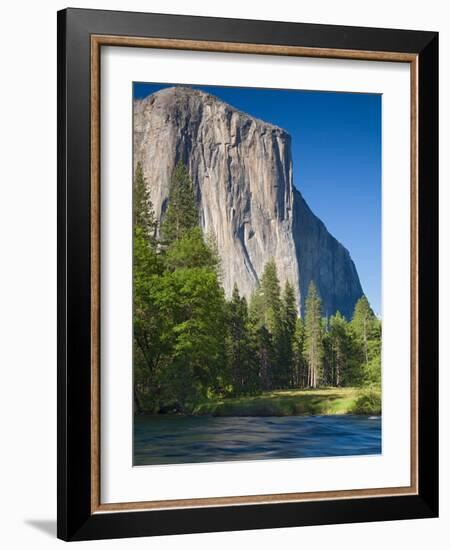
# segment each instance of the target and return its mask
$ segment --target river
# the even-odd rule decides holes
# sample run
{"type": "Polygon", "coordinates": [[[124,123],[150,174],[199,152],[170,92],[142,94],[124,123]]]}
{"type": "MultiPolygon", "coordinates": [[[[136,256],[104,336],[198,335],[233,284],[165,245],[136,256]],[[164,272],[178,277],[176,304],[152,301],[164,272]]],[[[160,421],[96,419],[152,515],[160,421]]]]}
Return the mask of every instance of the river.
{"type": "Polygon", "coordinates": [[[134,465],[148,465],[266,459],[321,457],[377,454],[381,453],[381,417],[354,416],[348,415],[271,417],[228,417],[161,415],[157,416],[136,416],[134,426],[134,465]]]}

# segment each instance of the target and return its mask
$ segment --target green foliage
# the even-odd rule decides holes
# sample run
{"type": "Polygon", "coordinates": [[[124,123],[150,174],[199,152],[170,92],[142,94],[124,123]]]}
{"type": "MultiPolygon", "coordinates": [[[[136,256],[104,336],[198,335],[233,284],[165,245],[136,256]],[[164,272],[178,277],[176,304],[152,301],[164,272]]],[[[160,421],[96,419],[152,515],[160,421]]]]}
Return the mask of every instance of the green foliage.
{"type": "Polygon", "coordinates": [[[261,292],[263,308],[264,322],[265,325],[271,334],[278,338],[281,331],[281,312],[282,304],[280,294],[281,292],[275,263],[272,259],[266,265],[261,278],[261,292]]]}
{"type": "Polygon", "coordinates": [[[251,394],[258,390],[260,382],[259,379],[259,366],[255,358],[255,350],[250,328],[247,304],[245,297],[240,297],[237,285],[235,284],[233,290],[232,298],[228,304],[228,323],[229,331],[227,341],[227,348],[233,395],[251,394]]]}
{"type": "Polygon", "coordinates": [[[381,321],[377,319],[372,310],[366,297],[362,296],[356,304],[352,320],[350,326],[360,350],[360,362],[361,366],[359,384],[381,384],[381,321]]]}
{"type": "Polygon", "coordinates": [[[208,249],[211,256],[211,266],[215,268],[218,278],[219,282],[222,282],[223,276],[221,261],[217,240],[216,236],[213,230],[209,230],[206,236],[205,241],[208,249]]]}
{"type": "Polygon", "coordinates": [[[253,341],[260,367],[261,387],[265,389],[288,387],[293,384],[294,354],[293,348],[296,323],[298,316],[295,291],[292,285],[287,282],[282,294],[275,263],[272,259],[266,265],[263,272],[260,285],[251,297],[249,311],[249,318],[253,336],[253,341]]]}
{"type": "Polygon", "coordinates": [[[178,269],[189,269],[199,267],[204,267],[216,272],[218,265],[218,258],[212,249],[210,249],[204,240],[200,227],[195,227],[184,233],[179,239],[172,242],[166,250],[165,262],[166,268],[170,271],[174,271],[178,269]]]}
{"type": "Polygon", "coordinates": [[[133,253],[134,401],[136,413],[189,413],[211,410],[204,404],[246,397],[252,399],[263,391],[285,390],[300,391],[329,386],[345,393],[345,387],[359,386],[363,388],[357,396],[349,393],[335,401],[330,393],[324,400],[311,394],[303,395],[301,401],[283,397],[276,407],[263,401],[242,411],[271,411],[275,414],[302,414],[315,411],[341,412],[377,410],[381,383],[381,322],[375,317],[365,296],[356,303],[353,319],[348,323],[339,312],[326,320],[322,320],[322,304],[314,282],[310,283],[305,305],[305,319],[299,317],[295,287],[288,281],[281,290],[275,262],[271,259],[265,266],[259,285],[248,302],[235,284],[230,301],[225,300],[217,242],[212,232],[205,239],[199,224],[193,184],[184,165],[178,162],[171,179],[168,205],[159,237],[149,191],[140,163],[136,166],[133,201],[133,253]]]}
{"type": "Polygon", "coordinates": [[[369,351],[369,341],[374,339],[376,330],[377,320],[372,310],[366,297],[362,296],[356,303],[352,320],[351,325],[354,332],[363,346],[364,358],[367,364],[370,358],[369,351]]]}
{"type": "Polygon", "coordinates": [[[258,327],[254,327],[254,343],[256,351],[256,355],[259,366],[259,374],[261,382],[261,388],[265,390],[271,389],[273,385],[273,373],[275,361],[275,351],[272,336],[266,326],[263,324],[258,327]]]}
{"type": "Polygon", "coordinates": [[[223,328],[226,324],[224,293],[217,276],[218,256],[204,241],[199,226],[192,186],[185,167],[178,164],[171,181],[170,202],[163,230],[166,239],[163,248],[154,238],[156,226],[153,221],[153,212],[141,166],[137,167],[135,178],[133,265],[134,315],[134,392],[136,412],[188,411],[192,404],[213,392],[220,392],[226,383],[226,358],[223,328]]]}
{"type": "Polygon", "coordinates": [[[261,287],[259,286],[251,295],[249,307],[249,322],[252,346],[259,368],[260,387],[265,390],[272,388],[272,373],[275,360],[275,354],[272,335],[265,324],[265,298],[261,287]]]}
{"type": "Polygon", "coordinates": [[[143,237],[150,241],[154,244],[157,225],[155,219],[153,208],[146,180],[143,173],[142,164],[138,161],[136,168],[133,189],[133,226],[135,230],[138,229],[143,237]]]}
{"type": "Polygon", "coordinates": [[[297,326],[298,316],[297,303],[295,290],[289,281],[286,281],[282,295],[281,323],[278,356],[278,383],[279,387],[294,387],[295,349],[294,351],[295,339],[295,334],[297,326]]]}
{"type": "Polygon", "coordinates": [[[259,339],[260,343],[267,342],[266,350],[269,356],[265,358],[263,354],[263,360],[268,358],[266,370],[270,368],[270,372],[264,375],[269,384],[268,387],[277,388],[286,387],[288,380],[286,373],[287,366],[284,362],[283,351],[284,330],[283,321],[283,304],[281,298],[281,290],[275,262],[271,259],[266,265],[261,278],[260,292],[262,304],[262,326],[259,332],[259,339]]]}
{"type": "Polygon", "coordinates": [[[264,323],[264,306],[263,295],[260,287],[257,287],[255,291],[251,295],[249,305],[249,320],[251,324],[254,331],[261,327],[264,323]]]}
{"type": "Polygon", "coordinates": [[[346,385],[357,385],[361,382],[360,367],[360,351],[356,344],[354,336],[350,329],[348,324],[343,316],[338,312],[329,318],[329,329],[324,338],[325,360],[324,359],[325,367],[324,380],[327,385],[337,386],[346,385]]]}
{"type": "Polygon", "coordinates": [[[350,411],[354,414],[367,415],[381,415],[381,392],[379,387],[374,386],[370,386],[360,391],[360,392],[355,402],[350,411]]]}
{"type": "Polygon", "coordinates": [[[373,408],[370,408],[370,401],[366,400],[363,407],[359,410],[355,403],[361,398],[362,392],[356,388],[349,388],[323,388],[314,390],[310,389],[279,390],[264,392],[257,395],[233,397],[225,399],[215,398],[200,402],[194,409],[194,414],[220,416],[281,416],[306,415],[355,414],[376,415],[380,414],[379,400],[373,400],[373,408]]]}
{"type": "Polygon", "coordinates": [[[297,317],[292,342],[292,351],[293,355],[292,360],[292,386],[296,388],[303,388],[307,386],[308,365],[305,356],[305,329],[303,320],[299,317],[297,317]]]}
{"type": "Polygon", "coordinates": [[[189,410],[189,406],[201,398],[205,398],[209,389],[218,390],[223,386],[223,378],[225,347],[222,331],[225,321],[224,315],[225,303],[223,291],[218,283],[215,272],[203,267],[181,268],[174,271],[166,271],[161,278],[161,284],[158,296],[158,306],[167,323],[169,330],[163,335],[170,352],[160,379],[162,402],[176,402],[180,411],[189,410]]]}
{"type": "Polygon", "coordinates": [[[153,281],[162,271],[162,266],[158,256],[155,237],[156,227],[151,200],[141,166],[138,162],[135,173],[133,195],[133,301],[134,367],[134,402],[136,411],[154,409],[154,397],[149,398],[149,392],[152,387],[159,360],[161,344],[160,338],[162,321],[155,305],[155,299],[153,281]]]}
{"type": "Polygon", "coordinates": [[[367,364],[364,365],[362,372],[362,379],[361,383],[364,385],[375,385],[379,387],[381,386],[381,356],[378,354],[372,357],[367,364]]]}
{"type": "Polygon", "coordinates": [[[175,168],[171,178],[169,190],[169,200],[167,210],[165,214],[161,229],[162,238],[165,243],[169,244],[183,237],[189,231],[198,226],[198,215],[193,184],[186,167],[180,160],[175,168]]]}
{"type": "Polygon", "coordinates": [[[308,365],[307,386],[314,388],[318,387],[322,383],[324,350],[323,341],[323,333],[321,317],[322,313],[322,303],[317,291],[315,284],[312,280],[309,285],[307,298],[305,304],[305,353],[308,365]]]}

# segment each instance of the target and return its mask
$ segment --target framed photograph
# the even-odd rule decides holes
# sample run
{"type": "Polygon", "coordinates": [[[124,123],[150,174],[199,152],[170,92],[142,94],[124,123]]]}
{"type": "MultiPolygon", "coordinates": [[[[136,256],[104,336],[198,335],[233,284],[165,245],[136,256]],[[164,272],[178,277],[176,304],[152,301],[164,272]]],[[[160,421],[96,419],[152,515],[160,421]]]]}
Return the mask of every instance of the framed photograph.
{"type": "Polygon", "coordinates": [[[77,540],[433,517],[438,515],[438,287],[437,283],[438,171],[438,34],[430,32],[71,9],[58,12],[58,344],[58,537],[77,540]]]}

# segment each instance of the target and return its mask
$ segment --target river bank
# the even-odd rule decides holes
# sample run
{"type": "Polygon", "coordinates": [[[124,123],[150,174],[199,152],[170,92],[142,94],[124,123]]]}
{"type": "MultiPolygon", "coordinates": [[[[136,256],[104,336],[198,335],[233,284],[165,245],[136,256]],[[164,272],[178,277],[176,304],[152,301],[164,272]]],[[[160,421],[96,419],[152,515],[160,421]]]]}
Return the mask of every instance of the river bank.
{"type": "Polygon", "coordinates": [[[313,415],[341,415],[345,414],[364,415],[381,415],[381,394],[379,388],[332,388],[296,390],[282,390],[267,392],[258,395],[214,400],[209,400],[195,406],[192,411],[192,415],[229,416],[290,416],[313,415]]]}

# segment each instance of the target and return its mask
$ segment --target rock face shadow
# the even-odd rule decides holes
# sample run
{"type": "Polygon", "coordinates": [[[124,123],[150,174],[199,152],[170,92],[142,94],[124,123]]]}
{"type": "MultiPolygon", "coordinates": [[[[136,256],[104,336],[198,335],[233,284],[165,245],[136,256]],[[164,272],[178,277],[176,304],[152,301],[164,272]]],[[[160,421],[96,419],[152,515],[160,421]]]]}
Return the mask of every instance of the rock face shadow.
{"type": "Polygon", "coordinates": [[[24,523],[30,526],[53,538],[56,538],[57,529],[56,524],[56,519],[26,519],[24,523]]]}

